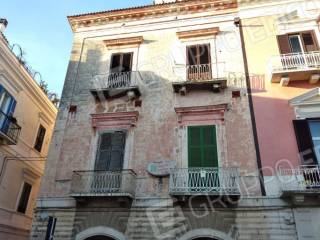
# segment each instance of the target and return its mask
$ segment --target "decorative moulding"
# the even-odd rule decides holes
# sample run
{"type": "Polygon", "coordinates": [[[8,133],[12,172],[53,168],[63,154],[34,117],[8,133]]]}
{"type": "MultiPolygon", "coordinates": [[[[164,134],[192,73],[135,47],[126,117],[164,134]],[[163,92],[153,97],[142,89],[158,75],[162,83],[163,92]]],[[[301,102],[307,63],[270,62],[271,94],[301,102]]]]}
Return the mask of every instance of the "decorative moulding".
{"type": "Polygon", "coordinates": [[[39,178],[41,177],[41,173],[40,173],[35,170],[28,168],[24,168],[23,171],[23,176],[24,180],[32,184],[39,178]]]}
{"type": "Polygon", "coordinates": [[[140,45],[143,41],[143,37],[141,36],[137,36],[139,37],[134,37],[122,38],[116,39],[104,40],[104,42],[108,48],[115,47],[130,45],[140,45]]]}
{"type": "Polygon", "coordinates": [[[91,114],[92,118],[92,126],[93,128],[101,130],[106,129],[128,129],[135,126],[138,119],[139,113],[138,111],[133,111],[129,112],[121,112],[107,113],[91,114]]]}
{"type": "Polygon", "coordinates": [[[175,110],[178,116],[178,122],[180,125],[201,124],[199,123],[206,124],[213,124],[219,122],[223,122],[224,120],[224,114],[228,107],[228,104],[220,104],[218,105],[201,106],[191,107],[179,107],[175,108],[175,110]]]}
{"type": "Polygon", "coordinates": [[[114,10],[101,12],[97,12],[78,15],[68,16],[69,23],[74,31],[82,27],[96,26],[108,24],[110,22],[114,22],[128,20],[136,20],[140,19],[153,18],[170,14],[176,16],[178,12],[178,14],[194,13],[208,11],[214,12],[210,14],[218,15],[222,12],[227,13],[231,12],[235,12],[238,5],[236,0],[232,0],[228,1],[206,0],[199,1],[195,0],[190,0],[188,1],[176,1],[172,3],[158,4],[154,4],[145,6],[123,9],[114,10]]]}
{"type": "Polygon", "coordinates": [[[211,36],[217,35],[219,32],[219,27],[214,27],[216,28],[212,28],[196,30],[185,31],[177,32],[177,35],[179,39],[185,39],[198,37],[211,36]]]}
{"type": "Polygon", "coordinates": [[[43,112],[39,112],[38,114],[40,119],[44,122],[45,122],[47,126],[51,125],[53,123],[51,119],[44,113],[43,112]]]}
{"type": "Polygon", "coordinates": [[[318,87],[316,88],[311,90],[305,93],[293,98],[290,101],[289,99],[289,104],[292,106],[312,105],[316,105],[320,104],[319,99],[315,97],[319,97],[320,95],[320,88],[318,87]]]}

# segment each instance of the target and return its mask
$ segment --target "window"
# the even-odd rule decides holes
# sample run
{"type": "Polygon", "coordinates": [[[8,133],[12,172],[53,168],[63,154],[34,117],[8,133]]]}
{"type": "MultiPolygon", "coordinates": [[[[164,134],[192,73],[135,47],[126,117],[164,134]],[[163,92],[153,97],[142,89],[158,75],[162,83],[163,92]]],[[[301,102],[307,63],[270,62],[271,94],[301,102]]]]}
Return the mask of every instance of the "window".
{"type": "Polygon", "coordinates": [[[16,101],[6,90],[1,84],[0,86],[0,128],[2,132],[7,133],[9,129],[11,122],[11,118],[13,115],[16,105],[16,101]]]}
{"type": "Polygon", "coordinates": [[[28,205],[29,198],[31,193],[32,187],[29,183],[24,182],[22,191],[20,197],[18,206],[17,211],[24,214],[26,212],[28,205]]]}
{"type": "Polygon", "coordinates": [[[38,131],[36,141],[34,147],[38,152],[41,152],[45,136],[46,132],[46,129],[41,125],[40,124],[38,131]]]}
{"type": "Polygon", "coordinates": [[[303,48],[302,43],[300,36],[301,35],[290,35],[289,37],[289,41],[292,53],[298,53],[303,52],[303,48]]]}
{"type": "Polygon", "coordinates": [[[188,126],[188,165],[190,167],[218,167],[218,154],[217,149],[216,130],[216,126],[213,125],[209,126],[188,126]]]}
{"type": "Polygon", "coordinates": [[[206,45],[195,45],[187,47],[187,74],[188,80],[206,80],[211,79],[211,62],[210,49],[210,45],[208,44],[206,45]]]}
{"type": "Polygon", "coordinates": [[[294,120],[293,122],[296,135],[297,142],[303,165],[318,165],[320,158],[320,120],[307,119],[305,120],[294,120]]]}
{"type": "Polygon", "coordinates": [[[117,54],[113,54],[111,58],[110,73],[109,77],[108,78],[108,87],[111,88],[123,88],[130,87],[131,85],[132,63],[133,53],[119,53],[117,54]]]}
{"type": "Polygon", "coordinates": [[[112,73],[129,72],[131,71],[133,53],[116,53],[118,54],[113,54],[111,58],[110,72],[112,73]]]}
{"type": "Polygon", "coordinates": [[[188,184],[190,191],[195,191],[196,193],[199,189],[208,188],[211,192],[215,189],[220,186],[219,174],[218,165],[218,154],[217,149],[216,130],[216,126],[212,125],[213,126],[189,126],[188,129],[188,184]]]}
{"type": "Polygon", "coordinates": [[[95,170],[113,171],[120,170],[123,168],[124,151],[125,147],[125,141],[126,133],[122,131],[115,131],[117,132],[113,132],[103,133],[100,137],[97,155],[95,167],[95,170]]]}
{"type": "Polygon", "coordinates": [[[318,51],[318,46],[314,32],[315,31],[310,31],[306,32],[302,32],[293,34],[289,34],[281,35],[277,36],[278,39],[278,43],[281,54],[307,52],[318,51]]]}

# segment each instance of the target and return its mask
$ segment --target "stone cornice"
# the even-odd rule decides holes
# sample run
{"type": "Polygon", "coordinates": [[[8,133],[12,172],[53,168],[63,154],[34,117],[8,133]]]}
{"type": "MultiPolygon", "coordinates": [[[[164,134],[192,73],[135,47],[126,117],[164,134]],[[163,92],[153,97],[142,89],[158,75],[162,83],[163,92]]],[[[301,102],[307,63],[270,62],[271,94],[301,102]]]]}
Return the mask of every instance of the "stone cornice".
{"type": "Polygon", "coordinates": [[[219,32],[219,27],[214,27],[216,28],[212,28],[196,30],[185,31],[177,32],[177,35],[179,39],[185,39],[197,37],[201,37],[213,35],[217,35],[219,32]]]}
{"type": "Polygon", "coordinates": [[[220,104],[218,105],[199,106],[191,107],[176,107],[175,110],[178,116],[178,123],[182,125],[187,125],[191,123],[197,123],[201,122],[210,123],[217,121],[221,121],[220,122],[224,121],[224,114],[225,112],[228,108],[228,104],[220,104]]]}
{"type": "Polygon", "coordinates": [[[171,14],[183,14],[194,13],[213,10],[219,14],[219,11],[223,11],[237,8],[237,1],[233,0],[186,0],[184,1],[179,1],[171,3],[159,4],[130,8],[85,14],[72,16],[68,16],[68,19],[73,31],[74,31],[79,27],[86,27],[106,24],[110,22],[114,22],[128,20],[135,20],[144,19],[144,18],[161,16],[171,14]]]}
{"type": "Polygon", "coordinates": [[[105,45],[108,47],[112,47],[128,45],[138,45],[142,43],[143,41],[143,37],[141,36],[137,36],[139,37],[134,37],[122,38],[116,39],[104,40],[105,45]]]}
{"type": "Polygon", "coordinates": [[[129,112],[123,112],[105,113],[91,114],[92,120],[92,126],[93,128],[101,130],[106,129],[128,129],[135,126],[138,119],[139,113],[138,111],[133,111],[129,112]]]}

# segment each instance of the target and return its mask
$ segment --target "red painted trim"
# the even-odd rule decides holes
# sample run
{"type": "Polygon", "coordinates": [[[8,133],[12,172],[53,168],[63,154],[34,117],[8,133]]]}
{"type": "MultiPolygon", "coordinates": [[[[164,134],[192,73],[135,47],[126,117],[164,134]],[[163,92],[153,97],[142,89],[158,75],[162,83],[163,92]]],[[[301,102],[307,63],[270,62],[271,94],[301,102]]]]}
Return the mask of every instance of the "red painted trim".
{"type": "Polygon", "coordinates": [[[224,114],[227,109],[228,104],[221,104],[219,105],[200,106],[192,107],[179,107],[175,108],[175,110],[178,116],[178,123],[181,125],[203,124],[221,124],[224,120],[224,114]]]}
{"type": "Polygon", "coordinates": [[[119,128],[123,129],[128,129],[135,126],[138,119],[139,113],[138,111],[133,111],[129,112],[121,112],[107,113],[91,114],[92,118],[92,127],[100,130],[105,129],[114,129],[119,128]]]}

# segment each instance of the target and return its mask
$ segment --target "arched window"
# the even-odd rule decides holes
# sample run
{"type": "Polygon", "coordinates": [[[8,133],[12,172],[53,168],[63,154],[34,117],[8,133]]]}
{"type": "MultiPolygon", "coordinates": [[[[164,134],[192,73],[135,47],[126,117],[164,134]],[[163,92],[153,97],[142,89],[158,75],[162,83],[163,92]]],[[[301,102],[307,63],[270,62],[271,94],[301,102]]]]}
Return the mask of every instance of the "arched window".
{"type": "Polygon", "coordinates": [[[124,234],[114,229],[102,226],[99,226],[95,227],[89,228],[81,232],[76,235],[75,240],[127,240],[127,239],[124,234]]]}
{"type": "Polygon", "coordinates": [[[188,232],[178,239],[181,240],[233,240],[232,238],[225,233],[217,230],[211,229],[196,229],[188,232]]]}
{"type": "Polygon", "coordinates": [[[110,237],[104,236],[98,235],[100,236],[94,236],[84,239],[87,240],[116,240],[110,237]]]}

